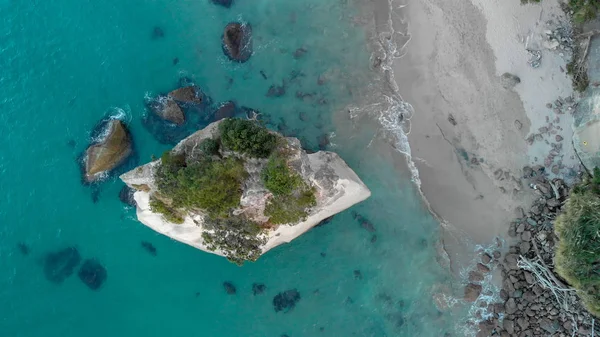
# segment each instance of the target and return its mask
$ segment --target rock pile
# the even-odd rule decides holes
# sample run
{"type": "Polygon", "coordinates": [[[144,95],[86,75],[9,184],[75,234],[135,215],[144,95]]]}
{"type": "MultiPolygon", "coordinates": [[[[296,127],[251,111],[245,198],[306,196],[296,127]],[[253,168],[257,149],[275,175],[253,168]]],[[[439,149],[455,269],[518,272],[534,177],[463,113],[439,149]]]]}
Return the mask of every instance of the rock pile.
{"type": "MultiPolygon", "coordinates": [[[[545,336],[591,336],[592,317],[580,304],[574,293],[569,296],[568,300],[572,305],[568,311],[560,304],[551,290],[544,287],[534,273],[522,268],[519,262],[522,258],[536,262],[553,272],[553,254],[557,239],[553,231],[553,223],[569,193],[569,187],[560,179],[547,180],[542,166],[536,167],[525,167],[523,173],[530,186],[538,193],[539,197],[527,213],[522,208],[517,209],[516,219],[510,226],[508,235],[516,240],[502,260],[500,266],[503,280],[500,295],[503,304],[495,304],[492,309],[493,317],[480,323],[478,336],[513,336],[522,337],[545,336]]],[[[484,254],[481,259],[488,262],[491,256],[484,254]]]]}

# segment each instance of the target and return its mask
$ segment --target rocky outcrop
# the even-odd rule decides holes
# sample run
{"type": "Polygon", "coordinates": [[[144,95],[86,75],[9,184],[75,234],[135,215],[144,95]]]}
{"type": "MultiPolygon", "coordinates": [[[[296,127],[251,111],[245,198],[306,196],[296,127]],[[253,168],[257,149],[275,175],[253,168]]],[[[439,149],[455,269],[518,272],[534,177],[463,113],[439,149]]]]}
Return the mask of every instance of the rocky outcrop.
{"type": "Polygon", "coordinates": [[[190,103],[197,104],[202,103],[202,96],[199,94],[199,90],[195,86],[192,85],[180,88],[171,91],[168,95],[169,97],[178,102],[187,104],[190,103]]]}
{"type": "Polygon", "coordinates": [[[84,180],[89,183],[94,182],[101,178],[103,172],[111,171],[124,161],[132,152],[132,146],[131,137],[124,123],[120,120],[115,119],[109,121],[106,126],[107,134],[101,141],[88,147],[85,152],[84,161],[85,165],[84,180]]]}
{"type": "MultiPolygon", "coordinates": [[[[299,223],[279,225],[265,229],[265,241],[259,248],[263,254],[274,247],[291,241],[329,217],[346,209],[370,196],[370,191],[358,177],[336,153],[322,151],[310,154],[302,150],[299,140],[294,138],[284,138],[287,142],[287,148],[291,154],[288,165],[309,185],[313,187],[317,205],[310,208],[306,218],[299,223]]],[[[121,179],[130,187],[136,189],[134,196],[137,206],[137,216],[139,221],[158,232],[196,248],[220,255],[224,255],[220,250],[210,251],[203,238],[204,228],[204,214],[199,211],[189,211],[185,216],[183,223],[177,224],[169,222],[160,214],[152,212],[150,205],[150,197],[158,190],[153,174],[160,163],[160,159],[144,165],[122,175],[121,179]]],[[[233,212],[237,214],[242,213],[258,222],[264,222],[268,220],[263,214],[265,206],[271,195],[262,182],[260,172],[266,163],[266,159],[249,159],[244,165],[249,175],[245,180],[239,208],[233,212]]],[[[186,138],[173,148],[172,153],[185,153],[187,158],[196,156],[198,145],[205,139],[218,137],[220,122],[216,122],[186,138]]]]}
{"type": "Polygon", "coordinates": [[[252,42],[251,38],[252,32],[251,26],[247,23],[232,22],[225,27],[222,39],[222,47],[225,54],[231,60],[242,63],[247,61],[250,57],[252,53],[252,42]]]}
{"type": "Polygon", "coordinates": [[[150,104],[150,106],[153,112],[162,119],[177,125],[181,125],[185,123],[185,115],[183,111],[180,107],[174,100],[169,97],[160,97],[150,104]]]}
{"type": "MultiPolygon", "coordinates": [[[[487,310],[485,304],[475,303],[486,313],[478,312],[479,317],[489,317],[479,325],[480,331],[477,336],[497,335],[502,336],[591,336],[592,316],[585,310],[574,292],[562,293],[565,302],[559,302],[555,293],[544,285],[535,273],[525,267],[524,261],[533,261],[553,274],[553,262],[555,246],[558,240],[553,231],[553,223],[571,189],[560,179],[548,179],[542,166],[523,168],[523,178],[529,181],[529,185],[538,194],[538,198],[528,212],[520,208],[516,210],[516,219],[511,223],[508,234],[515,239],[502,259],[498,250],[491,256],[487,253],[482,254],[482,263],[489,261],[500,269],[502,277],[502,288],[499,293],[502,303],[488,305],[487,310]],[[563,304],[568,302],[568,310],[563,304]]],[[[560,282],[560,288],[567,288],[555,275],[551,282],[560,282]]]]}

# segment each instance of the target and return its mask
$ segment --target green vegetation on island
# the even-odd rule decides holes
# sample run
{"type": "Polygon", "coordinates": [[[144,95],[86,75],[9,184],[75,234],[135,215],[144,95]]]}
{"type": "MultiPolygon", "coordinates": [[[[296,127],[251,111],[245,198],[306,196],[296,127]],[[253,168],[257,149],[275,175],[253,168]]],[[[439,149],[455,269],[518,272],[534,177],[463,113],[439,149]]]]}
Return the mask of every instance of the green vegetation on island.
{"type": "Polygon", "coordinates": [[[261,247],[266,241],[265,229],[280,224],[294,224],[306,218],[309,208],[316,205],[315,192],[289,164],[290,155],[286,140],[256,122],[237,119],[225,119],[218,125],[219,137],[205,139],[198,144],[193,156],[186,156],[185,152],[179,153],[168,151],[163,154],[160,163],[154,173],[157,190],[151,198],[150,205],[153,212],[161,213],[167,221],[174,223],[183,223],[186,215],[190,211],[201,211],[205,216],[203,222],[203,238],[209,250],[220,250],[230,261],[240,264],[247,260],[254,261],[262,254],[261,247]],[[260,169],[260,180],[272,195],[267,198],[264,215],[270,218],[266,223],[258,223],[246,217],[243,212],[233,212],[241,207],[240,202],[244,189],[244,183],[249,177],[244,164],[257,165],[260,169]]]}
{"type": "Polygon", "coordinates": [[[577,290],[578,294],[583,301],[588,311],[595,315],[600,317],[600,169],[596,168],[591,177],[587,177],[582,183],[573,188],[561,215],[557,219],[555,223],[555,231],[560,240],[556,250],[555,259],[555,264],[558,274],[577,290]]]}

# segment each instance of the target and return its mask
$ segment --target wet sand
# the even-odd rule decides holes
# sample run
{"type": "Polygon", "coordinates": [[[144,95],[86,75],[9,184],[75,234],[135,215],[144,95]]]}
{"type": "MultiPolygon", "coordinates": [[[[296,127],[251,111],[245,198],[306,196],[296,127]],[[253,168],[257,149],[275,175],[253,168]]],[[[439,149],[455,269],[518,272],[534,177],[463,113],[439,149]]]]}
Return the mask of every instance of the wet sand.
{"type": "MultiPolygon", "coordinates": [[[[521,181],[521,168],[526,165],[544,164],[544,158],[550,149],[550,141],[528,144],[526,139],[546,122],[545,117],[552,114],[545,105],[560,96],[564,97],[572,93],[569,80],[560,68],[565,66],[564,55],[542,48],[543,61],[539,68],[529,67],[527,48],[539,47],[548,20],[558,20],[560,10],[556,1],[547,1],[542,5],[521,6],[519,0],[492,1],[436,0],[410,1],[406,6],[394,0],[391,4],[386,0],[380,0],[375,7],[376,28],[379,34],[373,37],[385,50],[385,57],[375,56],[374,67],[378,65],[380,58],[390,81],[388,96],[409,103],[413,110],[400,113],[401,118],[410,118],[410,126],[404,125],[410,146],[410,158],[418,171],[418,182],[431,211],[441,220],[443,231],[442,243],[450,258],[452,270],[458,275],[463,267],[471,261],[478,245],[489,246],[505,235],[518,207],[527,209],[534,196],[531,189],[521,181]],[[520,76],[521,82],[513,88],[504,88],[499,77],[504,71],[520,76]]],[[[570,139],[571,115],[561,115],[558,131],[565,139],[570,139]]],[[[574,164],[569,145],[565,144],[562,157],[558,157],[553,164],[562,159],[561,171],[574,164]]]]}

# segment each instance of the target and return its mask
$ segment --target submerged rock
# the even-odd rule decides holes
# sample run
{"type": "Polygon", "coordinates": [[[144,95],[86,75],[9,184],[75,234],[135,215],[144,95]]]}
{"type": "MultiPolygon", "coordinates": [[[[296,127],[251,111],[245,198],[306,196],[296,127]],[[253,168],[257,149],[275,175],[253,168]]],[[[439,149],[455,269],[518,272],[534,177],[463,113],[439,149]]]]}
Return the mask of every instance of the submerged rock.
{"type": "Polygon", "coordinates": [[[155,256],[157,255],[157,251],[155,247],[150,242],[146,241],[141,241],[141,245],[143,249],[153,256],[155,256]]]}
{"type": "Polygon", "coordinates": [[[253,295],[257,295],[261,294],[266,290],[266,286],[264,284],[260,283],[254,283],[252,286],[253,295]]]}
{"type": "Polygon", "coordinates": [[[164,30],[160,27],[159,26],[155,26],[153,29],[151,36],[151,37],[153,40],[161,38],[163,38],[165,34],[164,35],[164,30]]]}
{"type": "Polygon", "coordinates": [[[284,95],[285,95],[286,91],[285,87],[283,86],[276,85],[272,85],[269,89],[266,95],[266,97],[280,97],[284,95]]]}
{"type": "Polygon", "coordinates": [[[85,153],[84,159],[85,167],[84,180],[89,183],[97,181],[101,177],[101,173],[112,170],[124,161],[132,152],[132,146],[131,137],[124,123],[119,120],[110,120],[107,125],[108,132],[103,141],[89,146],[85,153]]]}
{"type": "Polygon", "coordinates": [[[278,294],[273,298],[273,305],[276,312],[283,311],[286,313],[293,309],[298,301],[301,299],[300,293],[295,289],[291,289],[278,294]]]}
{"type": "Polygon", "coordinates": [[[375,232],[376,230],[373,224],[367,219],[360,214],[354,211],[352,213],[353,218],[358,221],[363,228],[370,232],[375,232]]]}
{"type": "Polygon", "coordinates": [[[135,189],[128,187],[130,186],[124,185],[126,186],[123,186],[119,193],[119,197],[120,201],[129,206],[133,207],[137,206],[134,198],[135,189]]]}
{"type": "Polygon", "coordinates": [[[46,254],[43,261],[44,266],[43,267],[44,273],[47,280],[54,283],[62,283],[67,278],[73,274],[75,268],[79,265],[81,258],[78,250],[74,247],[69,247],[64,249],[46,254]]]}
{"type": "Polygon", "coordinates": [[[230,295],[232,295],[236,294],[236,287],[230,282],[223,282],[223,286],[226,293],[230,295]]]}
{"type": "Polygon", "coordinates": [[[107,277],[107,273],[105,268],[95,259],[86,259],[80,269],[78,273],[80,280],[86,284],[90,289],[94,290],[98,290],[102,285],[105,281],[107,277]]]}
{"type": "Polygon", "coordinates": [[[247,61],[252,54],[252,39],[251,41],[252,30],[250,25],[236,22],[232,22],[225,27],[222,39],[222,47],[225,54],[231,60],[242,63],[247,61]]]}
{"type": "Polygon", "coordinates": [[[212,3],[223,6],[223,7],[230,8],[233,3],[233,0],[212,0],[212,3]]]}
{"type": "Polygon", "coordinates": [[[30,249],[28,245],[22,242],[19,242],[17,245],[17,247],[20,253],[25,256],[29,255],[30,251],[30,249]]]}

